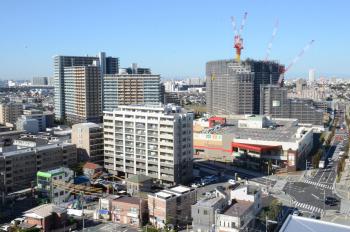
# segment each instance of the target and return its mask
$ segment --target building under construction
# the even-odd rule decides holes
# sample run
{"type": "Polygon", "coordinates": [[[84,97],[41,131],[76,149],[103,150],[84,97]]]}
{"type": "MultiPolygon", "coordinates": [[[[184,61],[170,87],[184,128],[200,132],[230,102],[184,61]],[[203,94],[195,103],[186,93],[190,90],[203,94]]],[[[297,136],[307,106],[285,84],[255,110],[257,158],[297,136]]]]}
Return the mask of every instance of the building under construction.
{"type": "Polygon", "coordinates": [[[248,114],[259,114],[260,108],[260,86],[268,84],[277,84],[280,76],[280,70],[283,70],[283,66],[276,62],[270,61],[257,61],[248,59],[244,61],[230,60],[223,60],[211,61],[206,64],[207,92],[206,90],[207,106],[208,112],[213,115],[248,114]]]}

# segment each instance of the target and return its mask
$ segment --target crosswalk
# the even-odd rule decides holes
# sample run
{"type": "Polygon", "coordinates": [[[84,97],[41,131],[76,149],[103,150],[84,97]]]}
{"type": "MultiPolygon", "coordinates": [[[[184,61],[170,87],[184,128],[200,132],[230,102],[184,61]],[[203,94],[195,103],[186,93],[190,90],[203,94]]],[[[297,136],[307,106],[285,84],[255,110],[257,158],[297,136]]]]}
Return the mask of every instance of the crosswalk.
{"type": "Polygon", "coordinates": [[[317,186],[323,188],[330,189],[328,190],[333,190],[333,186],[332,185],[322,184],[324,183],[319,183],[308,180],[303,180],[303,182],[308,184],[317,186]]]}
{"type": "Polygon", "coordinates": [[[318,207],[314,206],[304,203],[299,202],[294,200],[293,202],[293,206],[294,204],[296,208],[301,208],[308,211],[315,213],[317,213],[321,214],[323,211],[324,210],[318,207]]]}

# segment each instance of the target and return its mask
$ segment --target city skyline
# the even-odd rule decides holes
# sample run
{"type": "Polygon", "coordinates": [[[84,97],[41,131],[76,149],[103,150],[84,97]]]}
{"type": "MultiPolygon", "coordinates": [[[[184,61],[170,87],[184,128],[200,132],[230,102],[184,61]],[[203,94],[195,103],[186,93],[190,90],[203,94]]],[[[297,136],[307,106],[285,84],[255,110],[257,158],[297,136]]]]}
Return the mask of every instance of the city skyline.
{"type": "Polygon", "coordinates": [[[7,22],[2,29],[4,35],[0,47],[5,55],[1,59],[3,67],[0,73],[0,79],[30,79],[34,76],[53,76],[52,56],[57,55],[93,55],[101,51],[120,58],[122,68],[134,62],[150,68],[165,79],[181,77],[205,76],[205,62],[221,58],[234,58],[233,33],[230,17],[235,16],[239,24],[245,11],[249,13],[245,29],[242,34],[245,46],[242,52],[242,58],[263,59],[277,18],[279,22],[279,28],[272,49],[270,58],[288,65],[309,40],[314,38],[315,42],[311,48],[293,68],[286,75],[287,79],[298,76],[307,77],[309,68],[314,68],[318,76],[328,76],[349,77],[350,71],[346,64],[346,54],[350,52],[346,46],[342,47],[350,36],[345,30],[347,20],[340,20],[339,15],[345,15],[350,4],[345,1],[332,1],[333,12],[329,10],[327,2],[319,2],[313,1],[296,4],[292,1],[279,2],[274,0],[264,3],[256,1],[237,2],[225,1],[214,2],[202,1],[200,5],[193,2],[179,1],[172,3],[153,0],[138,3],[136,7],[134,3],[124,2],[104,1],[98,5],[87,2],[77,1],[62,5],[62,1],[49,3],[44,1],[26,2],[15,1],[3,3],[1,19],[7,22]]]}

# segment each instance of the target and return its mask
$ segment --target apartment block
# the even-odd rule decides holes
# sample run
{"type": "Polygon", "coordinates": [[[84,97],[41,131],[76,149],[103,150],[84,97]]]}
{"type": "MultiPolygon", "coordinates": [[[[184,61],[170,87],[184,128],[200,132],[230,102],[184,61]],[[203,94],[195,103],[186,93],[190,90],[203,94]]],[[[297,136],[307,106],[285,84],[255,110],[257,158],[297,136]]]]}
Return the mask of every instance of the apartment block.
{"type": "Polygon", "coordinates": [[[40,145],[36,147],[18,148],[15,146],[10,147],[5,151],[0,151],[0,171],[3,175],[0,179],[1,184],[4,188],[5,194],[30,187],[32,183],[36,178],[36,173],[39,171],[43,171],[64,166],[69,166],[77,163],[76,145],[65,143],[60,144],[54,144],[40,145]]]}
{"type": "Polygon", "coordinates": [[[193,141],[193,132],[192,128],[193,118],[193,114],[186,112],[179,106],[169,105],[164,106],[160,105],[156,106],[144,105],[146,106],[120,106],[112,111],[104,111],[104,166],[112,174],[128,177],[135,174],[143,174],[152,177],[162,184],[167,185],[186,183],[191,179],[192,175],[193,141]]]}
{"type": "Polygon", "coordinates": [[[48,78],[46,77],[33,77],[32,81],[32,85],[36,86],[37,85],[48,85],[48,78]]]}
{"type": "Polygon", "coordinates": [[[280,70],[283,67],[277,63],[273,62],[269,62],[249,60],[238,62],[234,60],[219,60],[206,63],[206,79],[207,89],[206,93],[207,105],[207,109],[210,114],[217,115],[244,114],[258,114],[260,107],[260,85],[265,84],[276,84],[279,78],[280,70]]]}
{"type": "Polygon", "coordinates": [[[0,124],[4,124],[9,123],[14,124],[17,120],[18,117],[20,117],[23,111],[23,106],[22,104],[14,103],[10,102],[12,103],[6,103],[0,104],[0,124]]]}
{"type": "Polygon", "coordinates": [[[101,108],[101,91],[100,93],[101,83],[100,68],[96,65],[91,65],[89,66],[81,66],[65,67],[64,69],[65,77],[64,82],[65,90],[64,88],[65,101],[64,99],[65,107],[65,117],[68,123],[74,124],[78,123],[87,122],[91,122],[100,123],[102,115],[101,108]]]}
{"type": "Polygon", "coordinates": [[[149,104],[157,104],[161,102],[160,95],[160,75],[142,74],[120,74],[116,75],[105,75],[104,80],[104,109],[110,110],[118,107],[118,105],[129,105],[134,104],[138,105],[149,104]]]}
{"type": "Polygon", "coordinates": [[[197,201],[196,196],[196,190],[183,186],[178,186],[169,189],[163,190],[159,192],[152,194],[148,194],[148,203],[149,215],[150,223],[157,228],[164,228],[166,224],[171,224],[175,226],[179,225],[180,226],[191,224],[191,206],[197,201]]]}
{"type": "MultiPolygon", "coordinates": [[[[99,66],[100,79],[101,83],[103,81],[102,77],[106,74],[114,74],[118,73],[119,65],[119,59],[111,57],[106,57],[106,53],[102,52],[97,56],[54,56],[54,79],[55,93],[54,97],[55,103],[55,115],[56,119],[63,120],[66,116],[66,100],[69,101],[72,96],[66,94],[66,84],[65,80],[66,78],[65,67],[75,67],[90,66],[94,64],[99,66]]],[[[103,90],[103,83],[95,86],[94,91],[99,92],[102,96],[103,90]]],[[[102,110],[102,103],[100,106],[102,110]]],[[[72,91],[71,89],[67,91],[72,91]]]]}
{"type": "Polygon", "coordinates": [[[72,126],[72,137],[71,142],[77,146],[78,160],[81,161],[88,161],[96,163],[103,165],[103,158],[104,160],[103,151],[103,128],[99,124],[91,123],[80,123],[72,126]]]}

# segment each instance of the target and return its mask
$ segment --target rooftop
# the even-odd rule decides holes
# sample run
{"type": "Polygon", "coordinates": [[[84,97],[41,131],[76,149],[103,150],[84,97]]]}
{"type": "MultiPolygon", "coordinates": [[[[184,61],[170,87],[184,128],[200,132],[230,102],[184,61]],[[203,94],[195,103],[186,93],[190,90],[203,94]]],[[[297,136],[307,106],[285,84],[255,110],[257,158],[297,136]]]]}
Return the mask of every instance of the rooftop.
{"type": "Polygon", "coordinates": [[[220,127],[218,128],[206,129],[198,133],[209,134],[230,135],[234,138],[239,139],[247,139],[258,140],[273,141],[294,142],[297,140],[296,135],[299,128],[302,128],[296,125],[296,120],[282,120],[284,119],[274,120],[275,124],[276,122],[276,127],[272,128],[238,128],[238,119],[228,119],[226,126],[220,127]]]}
{"type": "Polygon", "coordinates": [[[135,197],[123,196],[122,197],[115,199],[114,202],[120,202],[132,204],[140,204],[140,198],[135,197]]]}
{"type": "Polygon", "coordinates": [[[46,204],[38,206],[27,211],[25,211],[24,216],[33,218],[42,219],[49,216],[54,212],[58,213],[62,213],[66,211],[65,210],[64,208],[61,208],[51,203],[50,204],[46,204]]]}
{"type": "Polygon", "coordinates": [[[283,232],[296,232],[307,231],[328,232],[343,232],[350,231],[350,227],[348,226],[343,225],[324,221],[308,218],[298,216],[290,215],[288,217],[283,224],[280,230],[278,231],[283,232]]]}
{"type": "Polygon", "coordinates": [[[233,204],[228,208],[226,210],[223,214],[225,215],[232,216],[239,216],[239,217],[245,214],[246,212],[254,203],[252,202],[240,200],[233,202],[233,204]]]}

